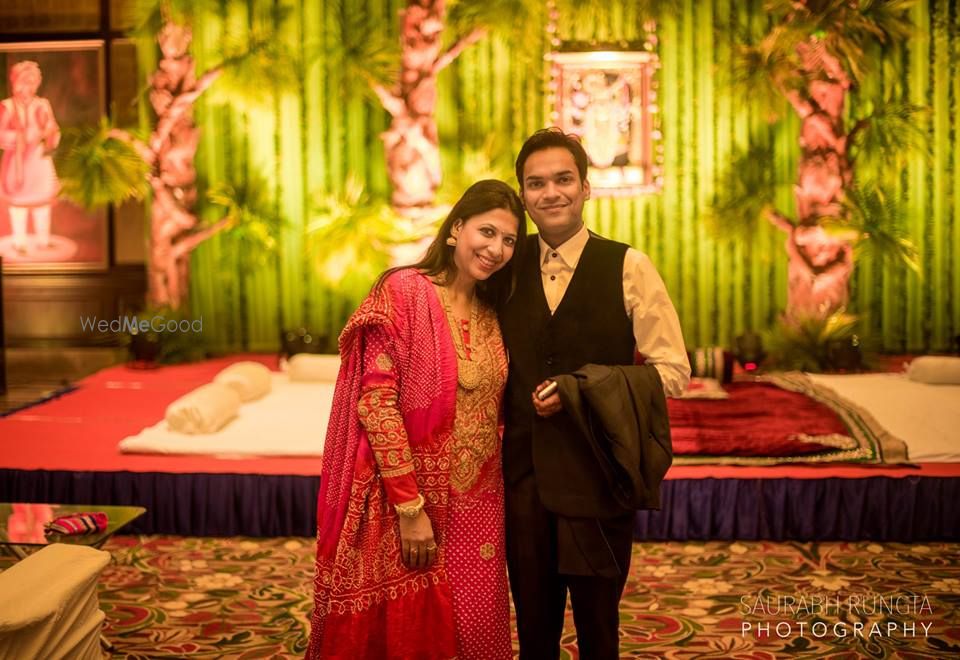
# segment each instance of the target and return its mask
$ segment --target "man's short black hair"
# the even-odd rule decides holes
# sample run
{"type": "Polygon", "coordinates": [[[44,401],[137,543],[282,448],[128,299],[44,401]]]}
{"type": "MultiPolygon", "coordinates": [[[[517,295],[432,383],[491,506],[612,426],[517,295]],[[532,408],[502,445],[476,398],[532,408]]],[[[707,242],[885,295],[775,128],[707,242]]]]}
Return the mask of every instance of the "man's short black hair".
{"type": "Polygon", "coordinates": [[[527,139],[521,148],[516,161],[516,175],[521,191],[524,187],[523,174],[525,163],[531,154],[550,148],[560,147],[569,151],[574,158],[582,185],[587,175],[588,157],[578,137],[572,134],[566,134],[557,126],[538,130],[527,139]]]}

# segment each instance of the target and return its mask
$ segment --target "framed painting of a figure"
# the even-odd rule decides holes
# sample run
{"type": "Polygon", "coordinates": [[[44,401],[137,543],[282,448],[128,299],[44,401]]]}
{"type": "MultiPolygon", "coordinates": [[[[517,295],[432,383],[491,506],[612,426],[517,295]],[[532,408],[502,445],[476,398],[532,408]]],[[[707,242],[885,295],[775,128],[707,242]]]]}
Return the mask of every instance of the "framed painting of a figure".
{"type": "Polygon", "coordinates": [[[567,132],[579,136],[590,159],[589,177],[594,194],[601,196],[627,195],[658,190],[661,182],[659,168],[655,160],[654,145],[659,135],[656,125],[656,96],[653,75],[658,65],[657,55],[644,51],[552,52],[553,121],[567,132]]]}
{"type": "Polygon", "coordinates": [[[106,268],[108,264],[108,216],[106,210],[88,212],[62,197],[54,160],[63,130],[69,127],[96,126],[105,109],[103,42],[99,41],[66,41],[0,44],[0,160],[0,249],[5,271],[42,270],[85,270],[106,268]]]}

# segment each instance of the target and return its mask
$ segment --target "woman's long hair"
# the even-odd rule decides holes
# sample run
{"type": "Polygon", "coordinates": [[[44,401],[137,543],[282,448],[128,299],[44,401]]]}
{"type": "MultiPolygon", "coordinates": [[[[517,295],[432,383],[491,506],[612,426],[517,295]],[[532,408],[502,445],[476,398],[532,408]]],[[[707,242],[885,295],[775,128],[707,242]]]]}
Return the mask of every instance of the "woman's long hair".
{"type": "Polygon", "coordinates": [[[451,282],[456,278],[457,270],[453,255],[455,247],[446,244],[454,225],[459,220],[465,222],[474,216],[496,209],[508,210],[518,221],[517,238],[512,258],[507,264],[488,279],[477,283],[476,294],[481,300],[493,306],[500,305],[515,289],[515,266],[526,236],[526,222],[523,206],[516,192],[507,184],[499,180],[487,179],[472,184],[455,204],[441,225],[435,237],[421,260],[411,265],[392,268],[383,272],[374,285],[374,290],[378,289],[390,274],[403,268],[414,268],[429,277],[435,278],[442,282],[451,282]]]}

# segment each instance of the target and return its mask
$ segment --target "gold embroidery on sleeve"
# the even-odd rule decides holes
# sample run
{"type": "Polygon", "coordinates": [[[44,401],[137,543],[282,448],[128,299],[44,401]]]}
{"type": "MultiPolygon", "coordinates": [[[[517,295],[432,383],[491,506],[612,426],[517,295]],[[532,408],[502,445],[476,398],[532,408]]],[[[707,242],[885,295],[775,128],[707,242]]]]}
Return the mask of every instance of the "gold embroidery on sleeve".
{"type": "Polygon", "coordinates": [[[382,477],[388,478],[401,476],[414,471],[412,458],[401,414],[397,408],[397,391],[389,387],[379,387],[368,390],[361,396],[358,406],[358,412],[361,423],[367,431],[367,436],[382,477]]]}

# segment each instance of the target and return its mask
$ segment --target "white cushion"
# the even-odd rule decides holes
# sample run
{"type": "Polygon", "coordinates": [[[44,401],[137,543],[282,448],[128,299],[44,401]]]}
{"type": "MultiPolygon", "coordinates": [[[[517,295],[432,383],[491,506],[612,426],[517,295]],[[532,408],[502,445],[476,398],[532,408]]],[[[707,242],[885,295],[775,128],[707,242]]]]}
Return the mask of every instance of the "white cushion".
{"type": "Polygon", "coordinates": [[[190,434],[203,434],[216,432],[237,415],[241,404],[240,396],[235,389],[220,383],[209,383],[198,388],[181,397],[169,405],[166,411],[165,418],[170,430],[190,434]]]}
{"type": "Polygon", "coordinates": [[[237,391],[242,402],[252,401],[261,398],[271,391],[271,370],[259,362],[243,361],[231,365],[222,370],[214,377],[213,382],[226,385],[237,391]]]}
{"type": "Polygon", "coordinates": [[[930,384],[960,384],[960,357],[940,356],[921,356],[912,361],[907,370],[908,377],[914,381],[930,384]]]}
{"type": "Polygon", "coordinates": [[[301,353],[291,356],[286,365],[286,369],[291,381],[300,382],[336,382],[340,368],[340,356],[333,354],[310,354],[301,353]]]}

